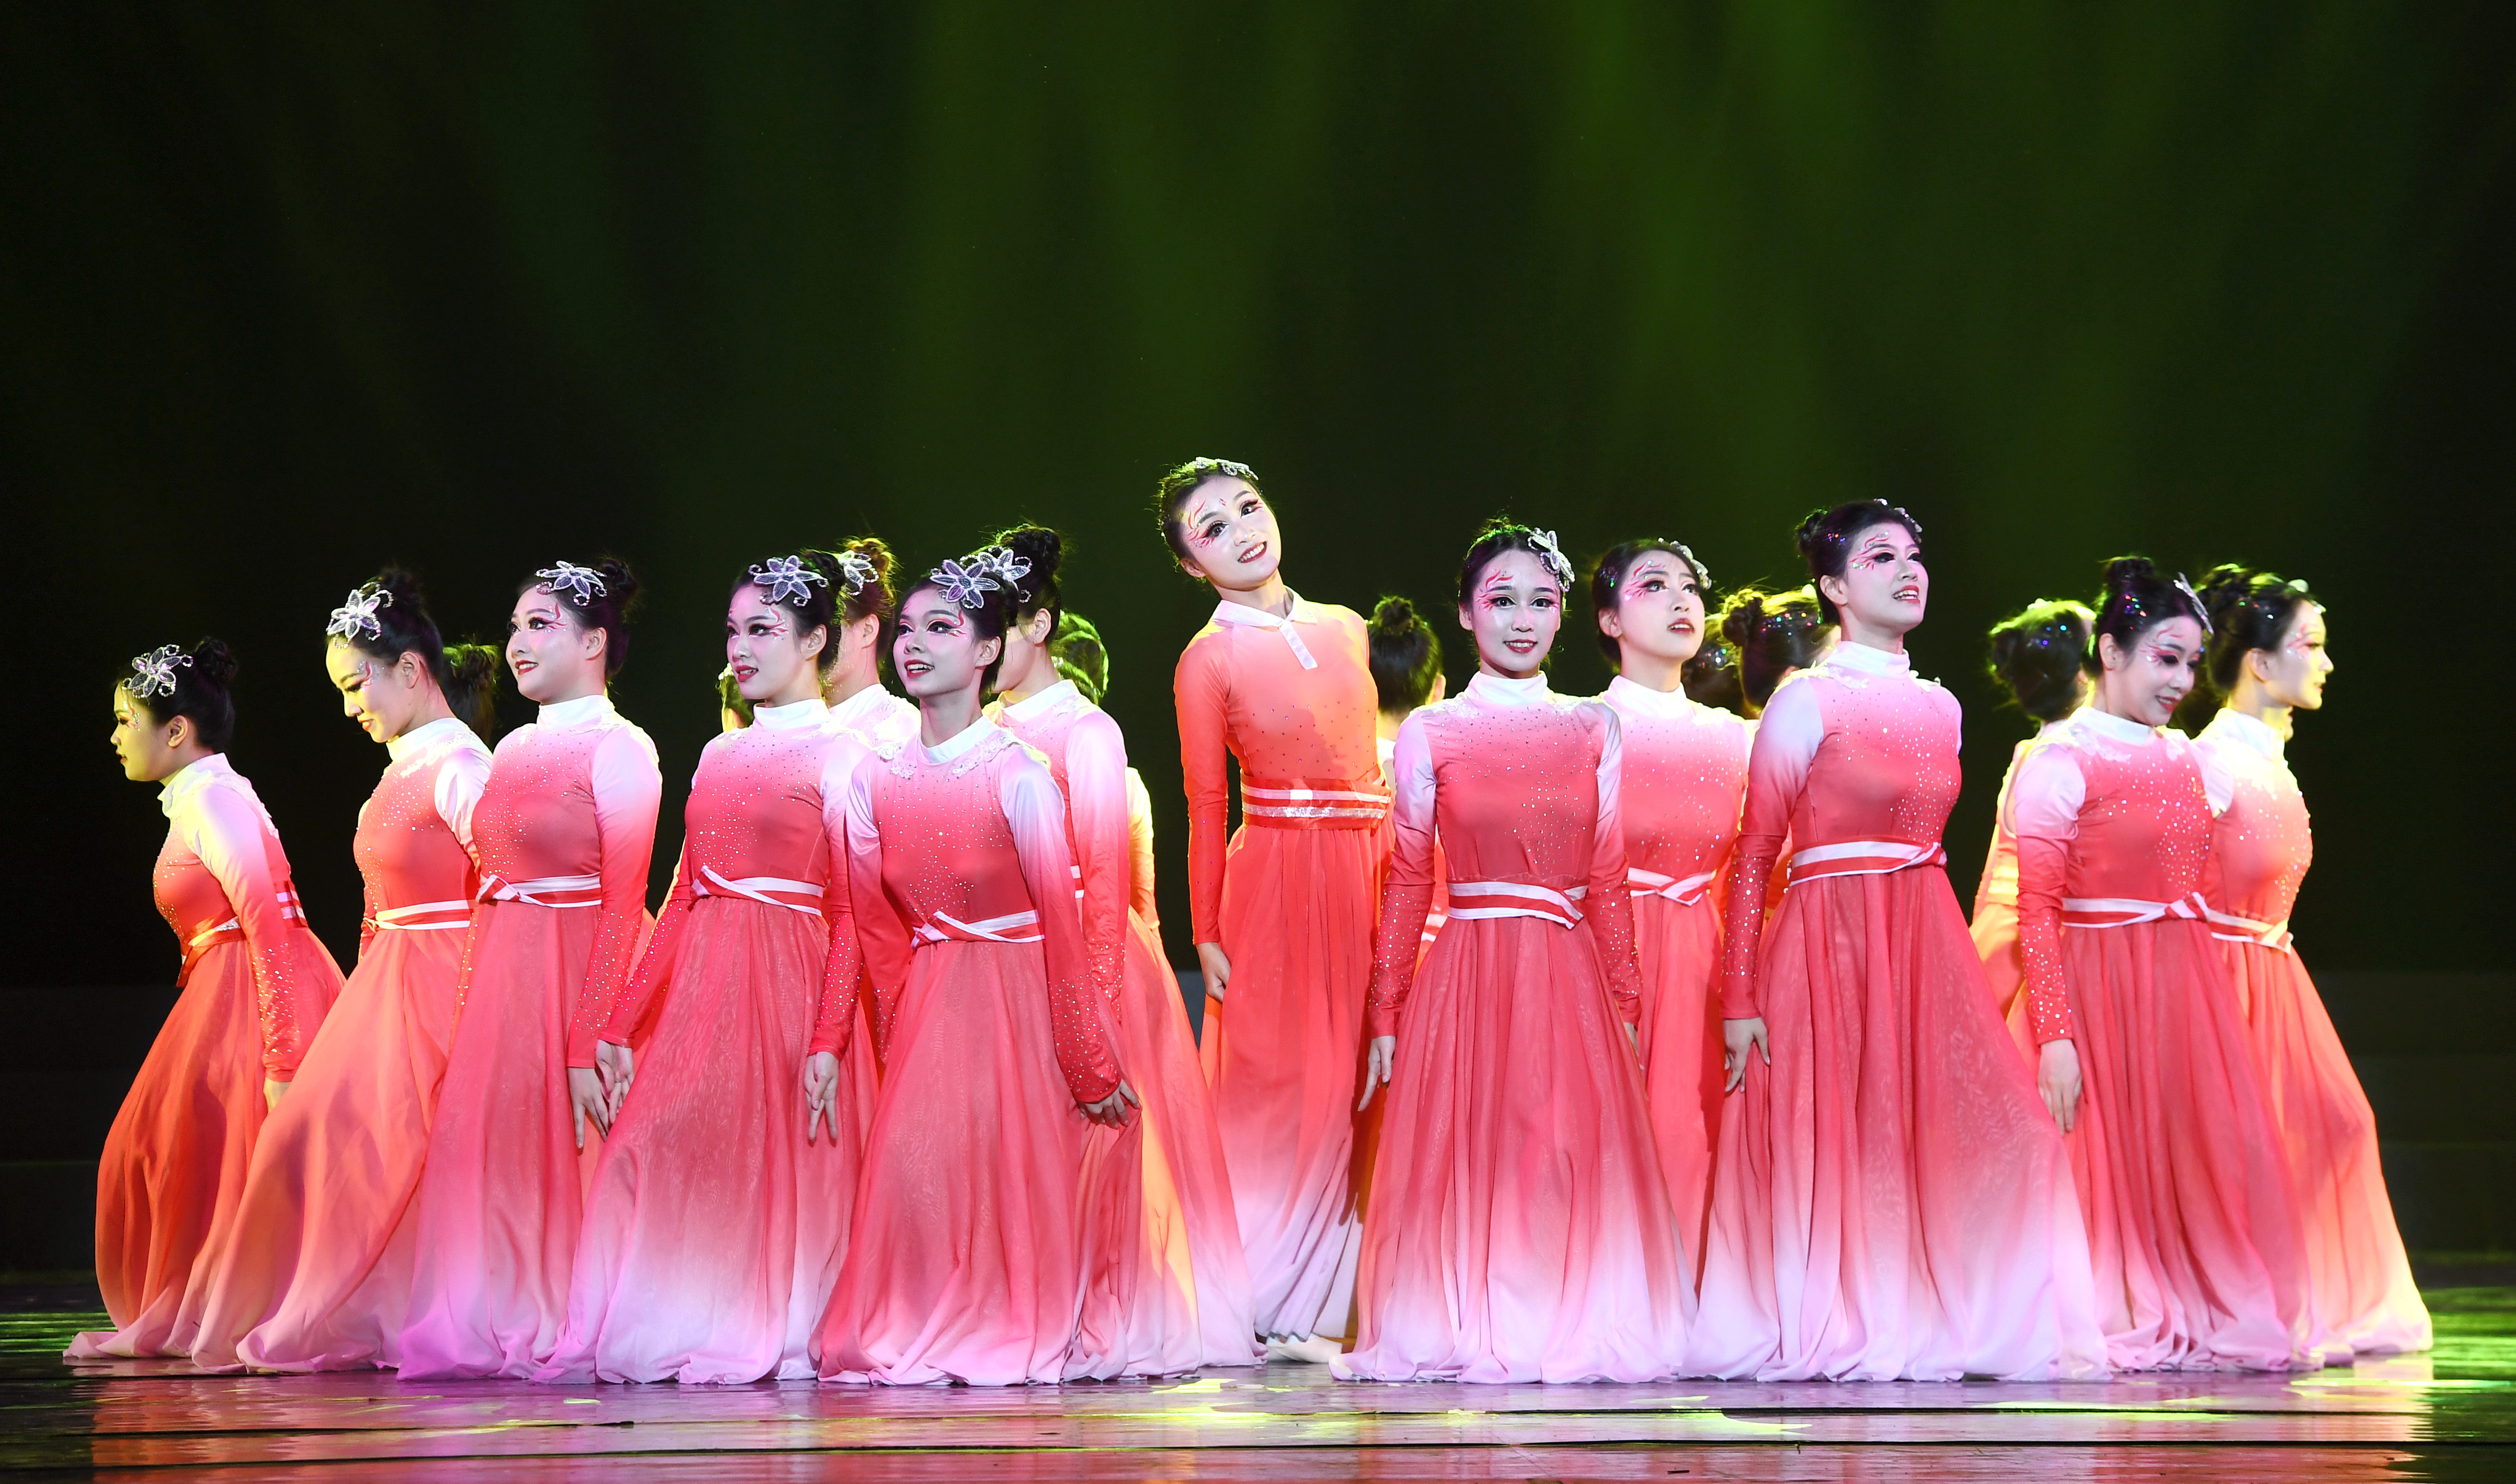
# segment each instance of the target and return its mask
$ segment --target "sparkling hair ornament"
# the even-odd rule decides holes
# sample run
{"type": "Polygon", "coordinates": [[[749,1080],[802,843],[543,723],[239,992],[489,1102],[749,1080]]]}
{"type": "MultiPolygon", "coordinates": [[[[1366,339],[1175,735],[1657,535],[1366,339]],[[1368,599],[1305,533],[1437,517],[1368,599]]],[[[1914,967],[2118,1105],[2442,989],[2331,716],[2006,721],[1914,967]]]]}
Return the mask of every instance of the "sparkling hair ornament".
{"type": "Polygon", "coordinates": [[[393,605],[394,595],[374,581],[351,590],[344,604],[333,611],[325,630],[326,636],[381,638],[382,624],[377,615],[378,608],[393,605]]]}
{"type": "Polygon", "coordinates": [[[985,606],[986,593],[1002,589],[996,577],[996,569],[985,552],[971,554],[967,561],[947,560],[929,572],[929,579],[937,585],[947,600],[966,610],[985,606]]]}
{"type": "Polygon", "coordinates": [[[2191,603],[2194,615],[2207,636],[2215,632],[2209,616],[2207,607],[2202,600],[2184,573],[2178,573],[2171,584],[2191,603]]]}
{"type": "Polygon", "coordinates": [[[756,585],[769,588],[769,600],[772,604],[788,603],[799,609],[805,608],[813,600],[810,589],[813,584],[828,586],[828,579],[818,571],[805,567],[798,555],[770,559],[765,567],[755,565],[750,568],[751,580],[756,585]]]}
{"type": "Polygon", "coordinates": [[[1572,566],[1560,547],[1556,534],[1553,530],[1530,528],[1529,538],[1541,563],[1557,581],[1562,592],[1570,595],[1573,581],[1572,566]]]}
{"type": "Polygon", "coordinates": [[[1176,472],[1198,480],[1218,476],[1237,478],[1256,486],[1258,477],[1249,465],[1236,460],[1200,456],[1188,461],[1176,472]]]}
{"type": "Polygon", "coordinates": [[[974,565],[993,573],[1006,588],[1013,591],[1019,600],[1027,601],[1030,594],[1018,584],[1032,571],[1029,560],[1017,554],[1005,545],[991,545],[975,554],[974,565]]]}
{"type": "Polygon", "coordinates": [[[193,659],[178,646],[166,645],[148,654],[135,657],[132,660],[134,675],[125,688],[133,698],[144,701],[160,696],[172,697],[177,689],[176,667],[191,667],[193,659]]]}
{"type": "Polygon", "coordinates": [[[539,585],[541,590],[558,596],[564,589],[575,605],[581,608],[587,606],[595,596],[608,595],[608,587],[600,573],[561,559],[553,569],[537,570],[534,574],[544,580],[539,585]]]}
{"type": "Polygon", "coordinates": [[[835,564],[840,572],[846,595],[852,597],[860,593],[867,584],[875,580],[877,574],[874,563],[853,549],[835,554],[835,564]]]}

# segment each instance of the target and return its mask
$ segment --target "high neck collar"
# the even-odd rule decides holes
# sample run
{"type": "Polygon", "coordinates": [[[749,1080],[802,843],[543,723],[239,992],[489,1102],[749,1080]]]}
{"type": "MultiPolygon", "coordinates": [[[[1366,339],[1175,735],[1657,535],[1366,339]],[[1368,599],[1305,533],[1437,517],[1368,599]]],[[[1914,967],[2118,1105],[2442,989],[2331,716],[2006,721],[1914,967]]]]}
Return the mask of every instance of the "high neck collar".
{"type": "Polygon", "coordinates": [[[387,742],[390,760],[398,762],[417,753],[444,743],[454,742],[473,735],[470,728],[457,718],[446,716],[424,724],[387,742]]]}
{"type": "Polygon", "coordinates": [[[1499,706],[1526,706],[1543,701],[1549,695],[1547,678],[1543,671],[1526,679],[1513,680],[1481,671],[1472,677],[1464,693],[1465,698],[1486,704],[1499,706]]]}
{"type": "Polygon", "coordinates": [[[1000,709],[1005,716],[1019,720],[1032,720],[1057,712],[1081,701],[1079,691],[1070,680],[1062,679],[1053,685],[1019,701],[1004,703],[1000,709]]]}
{"type": "Polygon", "coordinates": [[[236,776],[225,753],[206,754],[161,782],[161,809],[170,817],[181,802],[223,780],[236,776]]]}
{"type": "Polygon", "coordinates": [[[1908,653],[1884,651],[1848,640],[1839,640],[1822,662],[1866,673],[1886,676],[1908,676],[1912,671],[1908,653]]]}
{"type": "Polygon", "coordinates": [[[1279,628],[1289,622],[1314,623],[1319,620],[1316,611],[1287,586],[1288,614],[1280,616],[1251,606],[1220,600],[1212,616],[1213,621],[1224,624],[1240,624],[1268,628],[1279,628]]]}
{"type": "Polygon", "coordinates": [[[753,712],[753,724],[774,731],[803,730],[819,726],[827,719],[828,709],[818,697],[780,705],[755,706],[753,712]]]}
{"type": "Polygon", "coordinates": [[[1611,680],[1608,692],[1609,699],[1641,714],[1660,718],[1675,718],[1690,715],[1699,705],[1686,695],[1682,688],[1666,692],[1656,691],[1634,682],[1620,674],[1611,680]]]}
{"type": "Polygon", "coordinates": [[[965,754],[997,729],[993,722],[983,714],[962,732],[937,745],[922,747],[929,762],[939,764],[948,763],[965,754]]]}
{"type": "Polygon", "coordinates": [[[2132,720],[2107,713],[2092,704],[2076,713],[2071,723],[2108,740],[2134,745],[2148,744],[2159,737],[2159,729],[2132,720]]]}
{"type": "Polygon", "coordinates": [[[892,708],[900,700],[878,682],[862,688],[843,701],[829,707],[828,716],[845,726],[858,726],[892,708]]]}
{"type": "Polygon", "coordinates": [[[616,716],[616,711],[607,693],[598,693],[569,700],[540,706],[536,725],[547,729],[560,730],[571,729],[616,716]]]}
{"type": "Polygon", "coordinates": [[[2218,741],[2238,743],[2272,761],[2285,762],[2285,739],[2274,727],[2258,718],[2230,707],[2222,707],[2203,730],[2203,735],[2218,741]]]}

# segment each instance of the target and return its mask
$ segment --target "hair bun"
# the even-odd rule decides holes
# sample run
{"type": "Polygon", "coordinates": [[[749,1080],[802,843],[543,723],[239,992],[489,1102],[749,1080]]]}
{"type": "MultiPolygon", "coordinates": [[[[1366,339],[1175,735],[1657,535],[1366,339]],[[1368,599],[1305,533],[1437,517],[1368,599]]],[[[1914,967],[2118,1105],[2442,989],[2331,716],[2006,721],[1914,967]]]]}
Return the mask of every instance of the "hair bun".
{"type": "Polygon", "coordinates": [[[1062,559],[1063,541],[1062,534],[1053,529],[1031,524],[1025,524],[1005,531],[998,540],[1030,565],[1027,578],[1032,582],[1045,583],[1054,579],[1062,559]]]}
{"type": "Polygon", "coordinates": [[[1725,644],[1732,649],[1744,649],[1764,624],[1766,595],[1754,588],[1743,588],[1736,591],[1720,616],[1720,633],[1725,644]]]}
{"type": "Polygon", "coordinates": [[[1821,535],[1830,512],[1830,508],[1821,508],[1811,512],[1797,527],[1794,533],[1795,547],[1805,559],[1809,557],[1820,543],[1821,535]]]}
{"type": "Polygon", "coordinates": [[[594,570],[603,580],[606,590],[605,595],[614,612],[625,617],[640,592],[640,583],[628,567],[617,559],[604,556],[594,564],[594,570]]]}
{"type": "Polygon", "coordinates": [[[2156,581],[2158,574],[2155,564],[2147,558],[2135,556],[2114,558],[2105,564],[2102,580],[2104,587],[2110,592],[2119,592],[2135,584],[2156,581]]]}
{"type": "Polygon", "coordinates": [[[1385,633],[1402,633],[1411,630],[1417,620],[1416,611],[1410,600],[1403,596],[1385,596],[1375,605],[1371,616],[1370,627],[1385,633]]]}
{"type": "Polygon", "coordinates": [[[228,645],[214,637],[203,637],[190,652],[191,669],[197,677],[221,688],[231,686],[240,667],[228,645]]]}
{"type": "Polygon", "coordinates": [[[874,536],[862,536],[844,542],[840,550],[869,562],[874,571],[875,585],[888,586],[897,564],[896,556],[884,541],[874,536]]]}

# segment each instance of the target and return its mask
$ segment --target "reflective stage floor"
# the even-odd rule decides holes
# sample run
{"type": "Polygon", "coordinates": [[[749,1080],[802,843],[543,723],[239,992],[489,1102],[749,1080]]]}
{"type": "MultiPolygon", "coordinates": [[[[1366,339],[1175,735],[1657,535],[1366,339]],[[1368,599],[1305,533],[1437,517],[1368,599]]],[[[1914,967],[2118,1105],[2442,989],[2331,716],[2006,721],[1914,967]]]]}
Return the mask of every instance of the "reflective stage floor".
{"type": "Polygon", "coordinates": [[[1343,1385],[1316,1367],[1283,1365],[1158,1382],[1009,1389],[813,1387],[542,1387],[514,1383],[406,1384],[379,1373],[290,1378],[199,1376],[163,1362],[70,1370],[56,1359],[68,1335],[103,1316],[30,1308],[22,1290],[0,1325],[0,1470],[72,1477],[305,1481],[353,1479],[623,1481],[1296,1479],[1494,1480],[2480,1480],[2516,1479],[2516,1288],[2433,1290],[2440,1339],[2435,1353],[2297,1377],[2150,1376],[2098,1384],[1668,1384],[1645,1386],[1343,1385]]]}

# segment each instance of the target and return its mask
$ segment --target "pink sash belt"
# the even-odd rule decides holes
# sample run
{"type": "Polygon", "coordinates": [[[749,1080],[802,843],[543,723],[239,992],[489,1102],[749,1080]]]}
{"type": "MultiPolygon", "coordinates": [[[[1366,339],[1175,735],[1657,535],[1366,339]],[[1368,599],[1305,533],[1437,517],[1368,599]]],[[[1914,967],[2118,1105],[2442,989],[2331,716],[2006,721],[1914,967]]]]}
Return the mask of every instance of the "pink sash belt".
{"type": "Polygon", "coordinates": [[[1539,918],[1568,928],[1583,919],[1576,903],[1586,892],[1586,885],[1564,893],[1534,883],[1453,881],[1448,884],[1448,918],[1469,920],[1522,916],[1539,918]]]}
{"type": "Polygon", "coordinates": [[[1659,897],[1681,906],[1693,907],[1704,901],[1710,885],[1717,879],[1718,871],[1705,871],[1683,878],[1677,878],[1641,869],[1628,867],[1627,885],[1633,898],[1659,897]]]}
{"type": "Polygon", "coordinates": [[[2112,928],[2160,921],[2170,917],[2191,920],[2203,920],[2208,911],[2199,891],[2171,901],[2161,902],[2133,899],[2065,899],[2062,904],[2061,925],[2078,928],[2112,928]]]}
{"type": "Polygon", "coordinates": [[[1312,780],[1269,780],[1244,776],[1241,783],[1243,824],[1264,827],[1356,829],[1376,827],[1389,812],[1389,791],[1376,783],[1312,780]]]}
{"type": "Polygon", "coordinates": [[[916,945],[922,947],[953,941],[1010,944],[1037,943],[1044,939],[1036,911],[1026,911],[966,923],[940,912],[914,927],[913,935],[916,945]]]}
{"type": "Polygon", "coordinates": [[[601,906],[602,880],[598,873],[535,878],[510,882],[494,873],[483,872],[477,898],[481,902],[519,902],[553,909],[595,908],[601,906]]]}
{"type": "Polygon", "coordinates": [[[2212,937],[2223,941],[2247,943],[2294,955],[2293,937],[2288,928],[2288,921],[2267,922],[2205,908],[2205,918],[2212,926],[2212,937]]]}
{"type": "Polygon", "coordinates": [[[728,879],[709,867],[701,867],[692,886],[694,895],[739,898],[771,906],[783,908],[819,918],[822,914],[823,886],[816,883],[765,876],[728,879]]]}
{"type": "Polygon", "coordinates": [[[1942,844],[1917,845],[1907,842],[1863,840],[1813,847],[1797,852],[1788,860],[1786,889],[1809,880],[1835,875],[1890,873],[1911,868],[1944,865],[1947,858],[1942,844]]]}

